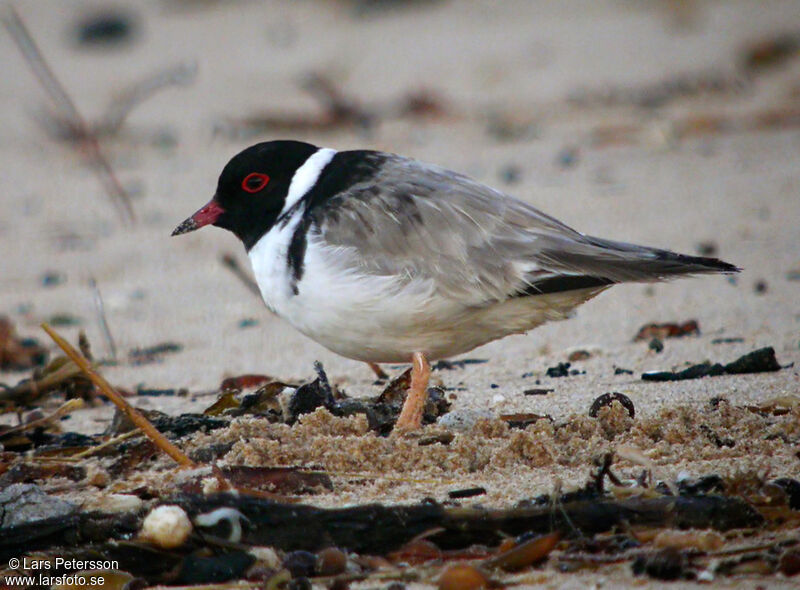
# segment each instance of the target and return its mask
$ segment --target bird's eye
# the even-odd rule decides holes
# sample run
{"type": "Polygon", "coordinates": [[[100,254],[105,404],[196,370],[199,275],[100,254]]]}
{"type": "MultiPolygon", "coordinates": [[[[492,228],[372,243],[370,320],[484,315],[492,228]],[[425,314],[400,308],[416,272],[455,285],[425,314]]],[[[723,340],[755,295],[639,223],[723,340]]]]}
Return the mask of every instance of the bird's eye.
{"type": "Polygon", "coordinates": [[[251,173],[244,178],[241,185],[243,190],[249,193],[255,193],[261,191],[268,183],[270,179],[268,175],[260,173],[251,173]]]}

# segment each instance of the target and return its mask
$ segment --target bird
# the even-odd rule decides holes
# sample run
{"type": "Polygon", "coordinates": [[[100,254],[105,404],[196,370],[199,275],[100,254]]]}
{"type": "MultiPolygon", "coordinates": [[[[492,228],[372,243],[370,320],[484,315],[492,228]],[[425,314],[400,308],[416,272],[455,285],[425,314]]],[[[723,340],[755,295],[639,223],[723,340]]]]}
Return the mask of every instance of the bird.
{"type": "Polygon", "coordinates": [[[380,371],[379,363],[412,363],[411,384],[394,429],[407,432],[421,427],[432,361],[451,357],[512,334],[524,333],[546,322],[568,318],[576,307],[617,283],[662,281],[685,275],[738,272],[740,268],[716,258],[694,256],[582,234],[523,201],[459,173],[396,154],[371,150],[339,151],[293,140],[276,140],[257,143],[236,154],[223,168],[212,199],[174,229],[173,237],[211,225],[231,231],[244,245],[265,305],[301,333],[341,356],[361,361],[380,371]]]}

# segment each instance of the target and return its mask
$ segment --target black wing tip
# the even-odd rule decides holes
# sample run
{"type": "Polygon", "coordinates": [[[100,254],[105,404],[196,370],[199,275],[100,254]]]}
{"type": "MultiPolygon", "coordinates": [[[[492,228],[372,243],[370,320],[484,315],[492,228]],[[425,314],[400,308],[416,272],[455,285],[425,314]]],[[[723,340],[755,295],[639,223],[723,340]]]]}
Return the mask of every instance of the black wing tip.
{"type": "Polygon", "coordinates": [[[692,256],[665,251],[659,253],[659,259],[677,262],[688,267],[683,271],[689,274],[694,273],[710,273],[733,274],[743,271],[741,268],[717,258],[692,256]]]}
{"type": "Polygon", "coordinates": [[[515,296],[529,296],[542,295],[587,289],[600,289],[608,287],[617,282],[608,278],[580,275],[564,275],[551,277],[533,282],[521,291],[515,294],[515,296]]]}

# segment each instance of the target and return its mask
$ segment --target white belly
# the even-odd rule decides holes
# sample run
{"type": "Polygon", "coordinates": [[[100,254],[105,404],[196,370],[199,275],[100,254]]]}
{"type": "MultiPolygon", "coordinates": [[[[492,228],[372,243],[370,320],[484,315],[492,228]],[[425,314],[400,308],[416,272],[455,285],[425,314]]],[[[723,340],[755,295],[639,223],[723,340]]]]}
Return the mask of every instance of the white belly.
{"type": "Polygon", "coordinates": [[[414,352],[423,352],[430,359],[444,358],[466,352],[478,346],[510,334],[525,332],[547,321],[566,318],[574,307],[603,289],[586,290],[532,297],[516,298],[482,307],[467,306],[453,299],[437,294],[432,281],[362,273],[352,265],[352,257],[323,246],[313,235],[309,235],[302,277],[297,284],[297,294],[292,291],[286,251],[296,224],[290,222],[285,228],[275,227],[250,251],[251,262],[266,305],[301,332],[327,348],[345,357],[368,362],[408,362],[414,352]]]}

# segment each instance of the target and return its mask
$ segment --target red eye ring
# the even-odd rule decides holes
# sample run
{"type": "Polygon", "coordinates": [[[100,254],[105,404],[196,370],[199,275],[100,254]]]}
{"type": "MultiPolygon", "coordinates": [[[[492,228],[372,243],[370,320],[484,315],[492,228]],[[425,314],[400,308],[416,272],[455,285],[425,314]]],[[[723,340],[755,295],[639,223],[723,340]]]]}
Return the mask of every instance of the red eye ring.
{"type": "Polygon", "coordinates": [[[260,173],[251,173],[244,178],[241,184],[241,188],[248,193],[256,193],[262,190],[268,183],[270,179],[268,175],[260,173]]]}

